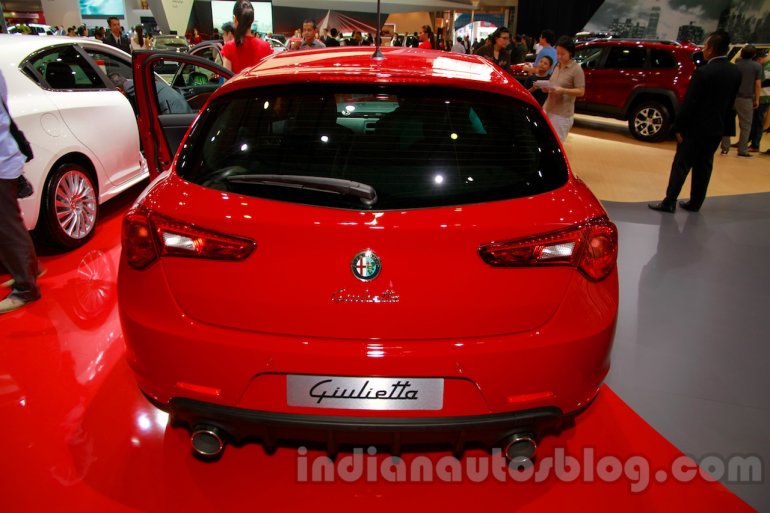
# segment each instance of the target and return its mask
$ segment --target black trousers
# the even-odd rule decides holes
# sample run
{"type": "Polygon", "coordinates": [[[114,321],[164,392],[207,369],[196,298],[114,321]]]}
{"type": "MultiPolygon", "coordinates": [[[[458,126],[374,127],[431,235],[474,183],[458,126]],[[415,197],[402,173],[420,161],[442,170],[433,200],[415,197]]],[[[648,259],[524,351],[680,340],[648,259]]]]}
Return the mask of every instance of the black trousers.
{"type": "Polygon", "coordinates": [[[699,209],[705,199],[712,171],[714,155],[721,141],[721,136],[699,137],[685,137],[682,143],[678,144],[675,156],[673,161],[664,203],[671,205],[675,205],[688,174],[692,170],[690,202],[694,208],[699,209]]]}
{"type": "Polygon", "coordinates": [[[12,294],[21,299],[28,301],[40,298],[40,292],[36,282],[38,263],[34,246],[29,233],[25,227],[17,199],[17,179],[0,179],[0,261],[15,281],[12,294]]]}

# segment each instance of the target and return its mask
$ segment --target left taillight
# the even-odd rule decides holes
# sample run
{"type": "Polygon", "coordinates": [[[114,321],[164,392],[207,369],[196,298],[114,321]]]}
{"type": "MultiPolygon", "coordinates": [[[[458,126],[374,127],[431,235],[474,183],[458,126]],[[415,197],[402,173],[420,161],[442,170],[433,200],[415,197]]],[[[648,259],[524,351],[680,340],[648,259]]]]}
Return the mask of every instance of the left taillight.
{"type": "Polygon", "coordinates": [[[488,243],[479,247],[479,255],[487,264],[497,267],[554,266],[570,266],[578,268],[585,276],[594,281],[599,281],[607,277],[616,266],[618,247],[617,229],[615,225],[605,217],[592,219],[567,229],[524,239],[488,243]]]}
{"type": "Polygon", "coordinates": [[[122,247],[128,263],[132,268],[140,270],[146,268],[158,258],[158,253],[155,246],[149,220],[149,216],[146,211],[139,209],[135,209],[128,212],[123,219],[122,234],[122,247]]]}
{"type": "Polygon", "coordinates": [[[190,224],[149,213],[146,209],[138,208],[128,212],[123,220],[122,245],[129,265],[138,270],[145,269],[161,256],[175,256],[222,260],[241,260],[247,258],[257,245],[254,241],[247,239],[197,227],[190,224]]]}

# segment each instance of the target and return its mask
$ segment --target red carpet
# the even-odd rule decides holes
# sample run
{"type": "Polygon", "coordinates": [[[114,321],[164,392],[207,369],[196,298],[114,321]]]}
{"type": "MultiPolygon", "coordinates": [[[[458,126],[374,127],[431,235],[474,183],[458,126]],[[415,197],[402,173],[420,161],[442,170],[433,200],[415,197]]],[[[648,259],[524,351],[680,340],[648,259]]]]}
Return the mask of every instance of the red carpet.
{"type": "Polygon", "coordinates": [[[48,272],[41,282],[44,298],[20,311],[0,317],[0,414],[7,436],[0,473],[0,510],[4,513],[36,511],[69,512],[158,511],[229,511],[297,510],[300,506],[317,511],[472,511],[491,510],[548,512],[573,508],[592,511],[673,511],[681,508],[694,511],[737,512],[753,510],[721,485],[708,479],[605,386],[594,404],[559,436],[542,439],[533,476],[517,474],[515,478],[498,466],[500,462],[481,451],[469,451],[459,462],[446,453],[406,454],[398,468],[386,454],[359,455],[357,468],[350,452],[337,456],[335,482],[308,482],[324,455],[314,451],[300,455],[296,448],[281,448],[269,456],[259,444],[227,448],[218,463],[204,463],[191,456],[186,430],[167,427],[166,416],[152,407],[138,392],[123,357],[124,346],[117,316],[115,285],[121,215],[129,204],[125,199],[106,207],[95,238],[86,247],[64,255],[42,256],[48,272]],[[425,463],[433,478],[419,477],[417,466],[425,463]],[[391,482],[387,479],[400,475],[412,482],[391,482]],[[675,471],[681,469],[688,482],[676,480],[675,471]],[[575,457],[570,466],[561,463],[575,457]]]}

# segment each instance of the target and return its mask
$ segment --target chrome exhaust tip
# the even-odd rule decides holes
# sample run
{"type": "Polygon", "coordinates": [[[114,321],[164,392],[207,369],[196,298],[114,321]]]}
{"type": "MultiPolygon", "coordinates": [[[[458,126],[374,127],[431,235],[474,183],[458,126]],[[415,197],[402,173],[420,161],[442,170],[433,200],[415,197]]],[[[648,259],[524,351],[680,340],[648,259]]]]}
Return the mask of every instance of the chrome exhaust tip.
{"type": "Polygon", "coordinates": [[[504,454],[507,460],[518,463],[524,463],[532,460],[535,454],[537,446],[535,436],[531,433],[517,433],[507,437],[504,441],[504,454]]]}
{"type": "Polygon", "coordinates": [[[224,432],[217,427],[205,425],[195,425],[192,431],[190,440],[193,450],[199,455],[207,457],[214,457],[220,455],[224,448],[224,432]]]}

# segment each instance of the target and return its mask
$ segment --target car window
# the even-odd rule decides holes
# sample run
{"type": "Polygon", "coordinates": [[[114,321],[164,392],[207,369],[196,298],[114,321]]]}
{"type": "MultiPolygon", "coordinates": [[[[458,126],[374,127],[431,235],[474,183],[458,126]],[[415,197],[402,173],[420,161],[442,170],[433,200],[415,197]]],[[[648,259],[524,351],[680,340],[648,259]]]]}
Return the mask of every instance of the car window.
{"type": "Polygon", "coordinates": [[[109,77],[115,74],[119,75],[125,80],[133,79],[133,72],[129,63],[117,58],[110,54],[89,48],[83,47],[83,48],[92,58],[96,64],[102,71],[106,75],[109,77]]]}
{"type": "Polygon", "coordinates": [[[201,66],[188,63],[182,65],[173,80],[173,87],[214,85],[224,83],[224,77],[201,66]]]}
{"type": "Polygon", "coordinates": [[[598,68],[600,64],[603,47],[599,46],[593,46],[585,48],[578,49],[575,54],[575,59],[584,69],[593,69],[598,68]]]}
{"type": "Polygon", "coordinates": [[[677,68],[677,62],[672,53],[664,50],[656,49],[651,49],[651,67],[656,68],[677,68]]]}
{"type": "Polygon", "coordinates": [[[341,208],[362,208],[358,197],[272,184],[237,182],[238,175],[282,175],[345,180],[362,183],[376,190],[377,200],[370,208],[381,209],[417,208],[483,202],[532,195],[552,190],[566,183],[567,172],[564,158],[548,125],[536,108],[506,96],[457,89],[393,86],[371,89],[364,86],[300,85],[235,92],[216,100],[205,110],[182,150],[176,167],[183,178],[204,186],[262,198],[341,208]]]}
{"type": "Polygon", "coordinates": [[[605,65],[606,68],[623,69],[636,69],[645,67],[646,53],[646,48],[639,47],[616,46],[611,48],[605,65]]]}
{"type": "MultiPolygon", "coordinates": [[[[67,45],[53,48],[43,53],[38,53],[27,62],[43,77],[44,85],[55,90],[68,90],[106,88],[104,83],[97,72],[78,51],[71,46],[67,45]]],[[[25,66],[24,71],[27,75],[37,81],[37,77],[25,66]]]]}
{"type": "Polygon", "coordinates": [[[208,46],[197,51],[196,51],[194,55],[207,59],[221,66],[222,66],[222,61],[221,54],[219,50],[216,46],[208,46]]]}

